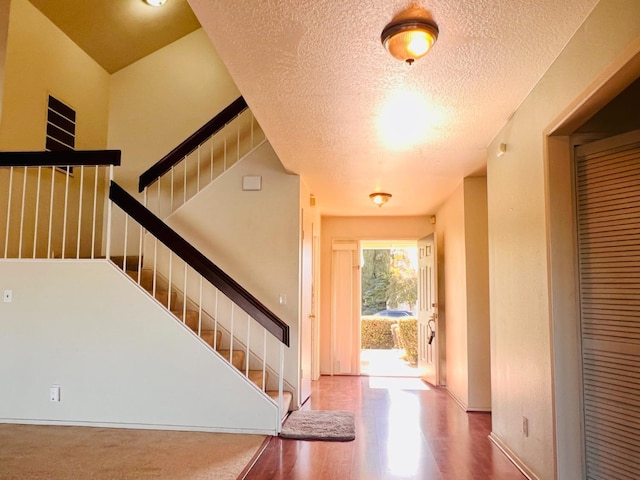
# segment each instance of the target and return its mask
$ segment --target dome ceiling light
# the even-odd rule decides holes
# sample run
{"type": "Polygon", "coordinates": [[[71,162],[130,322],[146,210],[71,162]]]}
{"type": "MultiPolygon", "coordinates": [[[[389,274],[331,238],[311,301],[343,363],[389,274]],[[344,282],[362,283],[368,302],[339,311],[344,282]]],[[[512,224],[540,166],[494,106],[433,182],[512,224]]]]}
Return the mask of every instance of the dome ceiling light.
{"type": "Polygon", "coordinates": [[[145,3],[151,6],[157,7],[164,6],[162,5],[166,4],[167,0],[143,0],[144,2],[145,3]]]}
{"type": "Polygon", "coordinates": [[[407,62],[410,66],[416,60],[421,58],[426,55],[436,42],[439,32],[438,26],[432,20],[424,18],[403,18],[390,22],[383,30],[381,36],[381,41],[384,46],[394,58],[407,62]]]}
{"type": "Polygon", "coordinates": [[[369,197],[374,204],[380,207],[381,207],[386,203],[387,203],[392,196],[391,194],[382,192],[377,192],[369,194],[369,197]]]}

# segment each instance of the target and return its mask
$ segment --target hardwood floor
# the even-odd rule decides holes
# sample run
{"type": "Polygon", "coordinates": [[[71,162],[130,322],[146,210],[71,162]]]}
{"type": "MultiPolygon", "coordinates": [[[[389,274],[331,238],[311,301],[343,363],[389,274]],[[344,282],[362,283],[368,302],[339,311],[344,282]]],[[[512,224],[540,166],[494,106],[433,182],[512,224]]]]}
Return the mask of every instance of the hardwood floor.
{"type": "Polygon", "coordinates": [[[311,398],[302,409],[353,411],[356,416],[356,440],[352,442],[319,442],[288,440],[274,437],[256,463],[247,474],[246,479],[369,479],[488,480],[523,480],[524,476],[488,438],[491,426],[491,416],[487,413],[465,413],[444,390],[432,388],[415,378],[396,378],[335,376],[322,378],[313,384],[311,398]]]}

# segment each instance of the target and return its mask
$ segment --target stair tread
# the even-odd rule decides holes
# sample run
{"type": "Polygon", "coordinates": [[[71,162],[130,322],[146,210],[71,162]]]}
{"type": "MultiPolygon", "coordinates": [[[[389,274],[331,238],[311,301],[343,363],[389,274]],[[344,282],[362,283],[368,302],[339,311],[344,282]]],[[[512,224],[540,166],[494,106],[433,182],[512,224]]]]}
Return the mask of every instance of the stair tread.
{"type": "MultiPolygon", "coordinates": [[[[246,367],[245,362],[245,352],[241,350],[233,350],[233,360],[232,364],[239,370],[244,371],[246,367]]],[[[230,355],[230,350],[226,349],[219,349],[218,352],[225,360],[229,361],[230,355]]]]}
{"type": "Polygon", "coordinates": [[[265,376],[264,385],[267,386],[268,376],[268,372],[264,372],[261,370],[249,370],[248,375],[248,379],[258,386],[258,388],[263,389],[263,372],[265,376]]]}
{"type": "MultiPolygon", "coordinates": [[[[291,409],[293,398],[292,392],[288,391],[283,391],[283,405],[282,417],[284,417],[291,409]]],[[[275,402],[278,402],[279,392],[276,390],[269,390],[264,392],[271,397],[275,402]]]]}

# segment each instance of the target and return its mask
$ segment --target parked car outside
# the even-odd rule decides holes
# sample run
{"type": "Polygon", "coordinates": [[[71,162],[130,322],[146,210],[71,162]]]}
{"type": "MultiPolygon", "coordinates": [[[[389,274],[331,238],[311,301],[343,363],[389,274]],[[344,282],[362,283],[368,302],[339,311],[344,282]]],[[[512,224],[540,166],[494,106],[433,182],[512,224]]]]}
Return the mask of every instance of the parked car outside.
{"type": "Polygon", "coordinates": [[[399,310],[383,310],[374,314],[374,316],[385,317],[397,318],[402,317],[414,317],[413,313],[409,311],[399,310]]]}

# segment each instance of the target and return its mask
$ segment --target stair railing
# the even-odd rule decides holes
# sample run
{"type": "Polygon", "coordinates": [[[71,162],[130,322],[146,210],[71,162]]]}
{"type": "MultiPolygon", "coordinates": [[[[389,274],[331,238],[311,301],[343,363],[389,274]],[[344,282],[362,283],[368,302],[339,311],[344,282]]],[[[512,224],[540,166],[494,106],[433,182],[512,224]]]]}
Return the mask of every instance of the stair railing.
{"type": "Polygon", "coordinates": [[[217,332],[222,329],[228,335],[229,349],[229,361],[232,361],[236,340],[246,351],[243,372],[248,378],[252,360],[260,363],[259,368],[262,372],[262,392],[271,388],[266,379],[268,371],[277,372],[277,400],[278,429],[281,423],[283,404],[284,374],[284,347],[289,345],[289,326],[234,280],[112,180],[109,191],[110,202],[120,208],[113,221],[124,223],[124,238],[120,239],[121,245],[114,244],[114,250],[122,251],[125,259],[122,263],[122,269],[127,270],[127,256],[139,258],[136,282],[142,285],[142,273],[145,266],[153,272],[151,295],[156,296],[158,285],[166,283],[167,292],[166,299],[168,310],[175,310],[177,306],[180,320],[186,324],[188,304],[194,306],[198,312],[198,323],[195,332],[200,338],[205,330],[213,330],[213,351],[217,348],[217,332]],[[279,356],[273,358],[276,350],[279,356]]]}
{"type": "MultiPolygon", "coordinates": [[[[0,258],[94,258],[102,254],[103,210],[106,199],[107,182],[113,179],[113,167],[120,165],[121,151],[109,150],[96,151],[32,152],[0,152],[0,237],[0,258]]],[[[107,218],[106,226],[110,228],[110,222],[107,218]]],[[[110,247],[107,241],[106,250],[110,247]]]]}
{"type": "Polygon", "coordinates": [[[145,198],[150,200],[145,204],[160,217],[165,218],[265,140],[264,134],[249,109],[243,97],[239,97],[223,110],[142,174],[139,179],[139,192],[145,191],[145,198]],[[151,188],[155,191],[152,195],[147,191],[151,188]]]}

